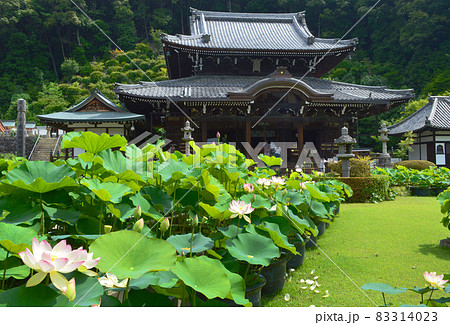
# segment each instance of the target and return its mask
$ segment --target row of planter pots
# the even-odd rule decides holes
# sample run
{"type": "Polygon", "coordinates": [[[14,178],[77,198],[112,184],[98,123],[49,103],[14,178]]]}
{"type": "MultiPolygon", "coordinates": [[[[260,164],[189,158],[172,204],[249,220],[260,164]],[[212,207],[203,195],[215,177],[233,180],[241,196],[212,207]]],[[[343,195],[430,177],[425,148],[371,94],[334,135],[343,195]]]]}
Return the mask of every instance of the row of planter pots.
{"type": "Polygon", "coordinates": [[[408,188],[411,195],[414,196],[426,197],[433,196],[437,196],[442,192],[448,188],[431,188],[417,187],[411,186],[408,188]]]}
{"type": "Polygon", "coordinates": [[[254,307],[259,307],[261,304],[261,296],[265,296],[272,295],[282,290],[285,284],[287,270],[300,268],[304,261],[306,252],[306,248],[311,248],[316,247],[317,238],[321,236],[325,231],[327,224],[328,223],[322,222],[318,225],[319,232],[317,237],[312,236],[307,239],[303,242],[301,241],[297,241],[293,243],[297,251],[301,255],[295,255],[288,252],[283,252],[281,257],[273,261],[269,266],[264,268],[259,276],[259,281],[246,289],[246,298],[251,301],[254,307]]]}

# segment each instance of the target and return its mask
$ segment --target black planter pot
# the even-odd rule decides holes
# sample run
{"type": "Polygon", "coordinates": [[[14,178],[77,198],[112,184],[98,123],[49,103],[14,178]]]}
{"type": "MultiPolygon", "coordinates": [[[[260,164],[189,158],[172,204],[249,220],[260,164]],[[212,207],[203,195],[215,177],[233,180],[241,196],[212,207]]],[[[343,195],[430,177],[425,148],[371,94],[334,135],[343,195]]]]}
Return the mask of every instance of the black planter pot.
{"type": "Polygon", "coordinates": [[[432,191],[434,196],[438,196],[441,193],[447,189],[447,187],[444,187],[440,188],[432,188],[432,191]]]}
{"type": "Polygon", "coordinates": [[[409,187],[410,192],[412,196],[416,196],[423,197],[431,196],[431,190],[430,188],[414,187],[410,186],[412,187],[409,187]]]}
{"type": "Polygon", "coordinates": [[[299,255],[295,255],[291,253],[291,257],[286,266],[287,269],[296,269],[302,265],[304,261],[305,255],[305,242],[298,241],[293,243],[296,248],[297,252],[301,254],[299,255]]]}
{"type": "Polygon", "coordinates": [[[320,237],[325,232],[326,226],[327,223],[323,222],[320,222],[319,226],[318,224],[318,237],[320,237]]]}
{"type": "Polygon", "coordinates": [[[254,285],[247,288],[246,287],[246,291],[245,298],[247,299],[252,303],[253,307],[260,307],[261,305],[261,291],[264,287],[266,284],[266,280],[264,276],[260,274],[259,277],[260,281],[255,284],[254,285]]]}
{"type": "Polygon", "coordinates": [[[316,247],[317,237],[316,237],[312,235],[309,237],[309,241],[306,244],[306,248],[314,248],[316,247]]]}
{"type": "MultiPolygon", "coordinates": [[[[245,294],[245,298],[249,300],[252,304],[253,307],[260,307],[261,305],[261,291],[264,286],[265,286],[266,282],[266,281],[265,277],[261,274],[259,275],[258,275],[256,283],[246,288],[245,294]]],[[[227,304],[228,306],[233,307],[243,307],[240,305],[236,304],[233,300],[225,299],[217,299],[227,304]]]]}
{"type": "Polygon", "coordinates": [[[262,274],[266,280],[266,285],[262,289],[262,295],[271,295],[278,292],[282,290],[285,284],[286,268],[287,263],[291,257],[291,256],[283,252],[280,258],[271,262],[269,266],[263,268],[262,274]]]}

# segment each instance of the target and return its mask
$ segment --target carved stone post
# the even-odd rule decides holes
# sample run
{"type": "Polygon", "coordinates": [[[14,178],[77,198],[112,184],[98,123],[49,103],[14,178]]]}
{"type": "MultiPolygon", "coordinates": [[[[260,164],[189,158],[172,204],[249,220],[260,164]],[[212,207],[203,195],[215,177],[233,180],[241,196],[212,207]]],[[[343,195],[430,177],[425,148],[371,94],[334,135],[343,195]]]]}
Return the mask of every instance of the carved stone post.
{"type": "Polygon", "coordinates": [[[382,122],[381,129],[379,130],[380,136],[380,141],[382,144],[382,152],[379,156],[378,163],[379,166],[384,167],[391,167],[391,158],[387,151],[387,142],[389,141],[388,134],[389,130],[386,128],[386,124],[382,122]]]}
{"type": "Polygon", "coordinates": [[[338,154],[335,156],[342,161],[342,177],[350,177],[350,164],[349,160],[355,156],[352,153],[352,146],[356,143],[356,139],[355,139],[348,135],[348,128],[344,126],[341,130],[341,136],[333,141],[338,145],[338,154]]]}
{"type": "Polygon", "coordinates": [[[25,143],[26,135],[26,100],[22,99],[18,99],[17,106],[17,131],[16,135],[17,145],[17,156],[22,157],[26,157],[26,147],[25,143]]]}
{"type": "Polygon", "coordinates": [[[192,132],[195,130],[191,127],[190,126],[190,122],[186,120],[185,127],[181,129],[184,133],[182,140],[185,141],[185,153],[187,156],[191,154],[189,142],[194,140],[192,137],[192,132]]]}

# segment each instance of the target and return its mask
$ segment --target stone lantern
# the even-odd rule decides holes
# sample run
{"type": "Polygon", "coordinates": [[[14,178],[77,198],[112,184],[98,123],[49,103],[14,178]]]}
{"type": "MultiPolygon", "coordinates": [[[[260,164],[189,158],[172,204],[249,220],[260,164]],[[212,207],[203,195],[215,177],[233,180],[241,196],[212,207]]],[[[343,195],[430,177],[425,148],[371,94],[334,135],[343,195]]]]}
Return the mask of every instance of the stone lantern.
{"type": "Polygon", "coordinates": [[[192,132],[195,130],[191,127],[190,126],[190,122],[186,120],[185,127],[181,129],[184,133],[182,140],[185,141],[185,153],[186,155],[190,155],[190,147],[189,142],[194,140],[192,137],[192,132]]]}
{"type": "Polygon", "coordinates": [[[378,132],[380,133],[380,141],[382,144],[382,152],[379,156],[378,161],[379,166],[384,167],[391,167],[391,158],[387,150],[387,142],[389,141],[388,134],[389,130],[387,128],[385,123],[382,123],[381,128],[378,132]]]}
{"type": "Polygon", "coordinates": [[[334,140],[334,143],[338,145],[338,154],[335,156],[342,161],[342,177],[350,177],[350,164],[349,160],[355,156],[352,154],[352,150],[353,146],[356,142],[356,139],[352,138],[348,133],[348,128],[344,126],[341,130],[341,136],[337,139],[334,140]]]}

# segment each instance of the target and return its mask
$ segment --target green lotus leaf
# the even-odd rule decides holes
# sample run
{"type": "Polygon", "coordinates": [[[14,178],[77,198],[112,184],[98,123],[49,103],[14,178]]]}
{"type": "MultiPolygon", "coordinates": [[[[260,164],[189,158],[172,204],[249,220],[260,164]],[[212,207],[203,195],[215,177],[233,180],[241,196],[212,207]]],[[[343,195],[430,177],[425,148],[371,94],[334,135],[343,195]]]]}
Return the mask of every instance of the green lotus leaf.
{"type": "Polygon", "coordinates": [[[147,199],[144,198],[140,193],[136,193],[136,194],[130,197],[130,199],[136,207],[140,205],[141,206],[141,210],[143,214],[148,215],[157,220],[163,218],[163,215],[158,212],[154,208],[147,199]]]}
{"type": "Polygon", "coordinates": [[[123,137],[119,135],[110,136],[109,134],[103,133],[100,135],[88,131],[88,132],[77,133],[71,132],[63,136],[62,145],[62,149],[75,148],[79,148],[84,150],[95,155],[100,153],[101,151],[114,148],[126,146],[127,140],[123,137]]]}
{"type": "Polygon", "coordinates": [[[415,292],[419,294],[427,294],[425,293],[429,292],[433,290],[429,287],[421,288],[416,286],[413,288],[407,289],[414,292],[415,292]]]}
{"type": "Polygon", "coordinates": [[[10,256],[6,259],[0,261],[0,280],[3,279],[3,273],[6,269],[5,276],[6,279],[12,277],[16,279],[23,279],[27,278],[30,274],[30,269],[28,266],[24,265],[23,261],[18,257],[9,255],[10,256]]]}
{"type": "Polygon", "coordinates": [[[365,290],[370,290],[382,292],[388,294],[397,294],[405,292],[409,289],[405,288],[399,288],[393,287],[387,284],[381,283],[368,283],[364,285],[361,288],[365,290]]]}
{"type": "Polygon", "coordinates": [[[171,288],[175,286],[178,281],[178,277],[170,271],[160,271],[158,272],[148,272],[143,275],[137,279],[131,279],[129,287],[132,289],[145,289],[151,285],[155,285],[159,286],[163,288],[171,288]]]}
{"type": "Polygon", "coordinates": [[[283,214],[283,217],[286,217],[296,230],[302,235],[304,234],[306,230],[310,232],[313,236],[317,236],[318,232],[317,226],[314,223],[310,218],[306,216],[302,216],[302,218],[301,218],[296,215],[289,209],[288,208],[287,213],[288,214],[283,214]]]}
{"type": "Polygon", "coordinates": [[[249,193],[242,196],[241,196],[239,200],[243,201],[248,204],[252,202],[252,207],[257,209],[258,208],[263,208],[270,209],[272,205],[271,204],[270,200],[261,196],[257,194],[251,194],[249,193]]]}
{"type": "Polygon", "coordinates": [[[230,281],[222,267],[220,261],[203,256],[199,257],[193,258],[187,258],[181,261],[178,261],[172,270],[186,285],[203,294],[209,299],[219,297],[223,299],[227,296],[230,291],[231,287],[230,281]]]}
{"type": "Polygon", "coordinates": [[[62,165],[58,167],[47,161],[27,161],[9,172],[6,176],[4,181],[0,187],[0,192],[5,188],[8,192],[8,187],[17,188],[28,191],[38,193],[45,193],[59,189],[77,187],[78,185],[73,178],[75,176],[75,172],[69,167],[65,165],[62,165]]]}
{"type": "Polygon", "coordinates": [[[11,224],[0,222],[0,245],[11,253],[16,254],[23,251],[27,248],[31,249],[32,241],[33,237],[38,238],[38,234],[34,229],[27,227],[22,227],[11,224]]]}
{"type": "Polygon", "coordinates": [[[230,254],[238,260],[245,261],[253,265],[259,265],[268,266],[273,258],[276,258],[280,256],[280,249],[274,244],[272,240],[261,235],[253,233],[244,233],[235,238],[231,238],[226,241],[226,246],[230,254]]]}
{"type": "Polygon", "coordinates": [[[174,307],[174,302],[167,296],[162,294],[150,292],[146,290],[131,290],[128,296],[128,300],[123,302],[122,306],[127,307],[174,307]]]}
{"type": "Polygon", "coordinates": [[[245,288],[246,288],[244,279],[238,274],[234,273],[229,270],[221,263],[219,264],[225,272],[230,282],[231,286],[230,291],[226,298],[229,299],[234,300],[234,302],[240,305],[243,305],[247,307],[252,306],[251,302],[245,298],[245,288]]]}
{"type": "Polygon", "coordinates": [[[227,227],[218,227],[217,230],[218,230],[225,236],[229,238],[233,238],[237,236],[239,232],[239,234],[243,233],[243,228],[239,228],[235,225],[231,225],[227,227]]]}
{"type": "MultiPolygon", "coordinates": [[[[167,238],[167,242],[171,243],[176,249],[178,253],[182,255],[186,255],[190,253],[191,239],[191,234],[186,234],[182,235],[174,235],[167,238]]],[[[192,253],[200,253],[210,249],[214,247],[214,241],[208,237],[203,236],[201,233],[195,233],[192,239],[192,253]]]]}
{"type": "Polygon", "coordinates": [[[323,202],[329,202],[330,200],[329,196],[325,193],[321,191],[314,185],[310,183],[305,183],[304,185],[313,199],[323,202]]]}
{"type": "Polygon", "coordinates": [[[170,180],[174,181],[179,180],[185,177],[188,172],[188,166],[186,163],[182,162],[178,162],[171,159],[170,159],[158,165],[157,172],[161,175],[163,182],[167,182],[170,180]]]}
{"type": "Polygon", "coordinates": [[[264,222],[263,224],[256,226],[256,228],[264,231],[267,232],[270,237],[273,241],[278,247],[283,248],[289,251],[293,254],[298,254],[294,245],[290,244],[287,237],[282,233],[278,224],[274,223],[264,222]]]}
{"type": "Polygon", "coordinates": [[[173,198],[170,196],[159,187],[149,187],[142,188],[141,192],[149,196],[155,208],[160,209],[160,208],[165,212],[163,213],[167,213],[172,207],[173,198]]]}
{"type": "Polygon", "coordinates": [[[223,206],[212,206],[208,204],[201,202],[200,201],[199,206],[207,213],[209,217],[211,217],[215,219],[223,220],[228,218],[230,217],[232,213],[226,208],[222,211],[223,206]]]}
{"type": "Polygon", "coordinates": [[[96,267],[102,272],[107,272],[114,273],[119,279],[130,278],[137,278],[150,271],[166,271],[175,265],[176,257],[176,250],[171,244],[161,239],[149,238],[139,233],[132,231],[123,230],[121,231],[109,233],[98,238],[90,246],[89,251],[94,253],[94,258],[102,257],[96,267]]]}
{"type": "Polygon", "coordinates": [[[403,305],[399,305],[399,307],[427,307],[426,305],[422,304],[418,305],[402,304],[403,305]]]}
{"type": "Polygon", "coordinates": [[[51,307],[57,305],[59,299],[59,293],[56,292],[49,287],[42,284],[27,288],[23,285],[0,293],[0,305],[4,304],[9,307],[51,307]]]}
{"type": "Polygon", "coordinates": [[[282,159],[280,158],[275,157],[271,156],[266,156],[262,154],[261,154],[257,157],[262,161],[269,167],[274,166],[280,166],[282,163],[282,159]]]}
{"type": "Polygon", "coordinates": [[[80,183],[85,186],[91,190],[99,199],[105,202],[109,202],[118,203],[122,200],[123,196],[133,192],[131,188],[127,185],[110,182],[102,182],[98,179],[86,179],[80,183]]]}
{"type": "Polygon", "coordinates": [[[311,203],[310,207],[312,216],[318,217],[321,218],[327,218],[328,211],[324,205],[324,203],[314,200],[312,200],[311,203]]]}
{"type": "Polygon", "coordinates": [[[57,220],[65,222],[71,225],[74,225],[77,221],[82,212],[74,209],[59,209],[52,207],[50,207],[43,205],[43,208],[47,213],[52,220],[57,220]]]}
{"type": "Polygon", "coordinates": [[[107,170],[113,171],[117,174],[124,173],[127,169],[127,160],[120,151],[113,151],[110,149],[100,152],[98,155],[102,160],[103,167],[107,170]]]}

